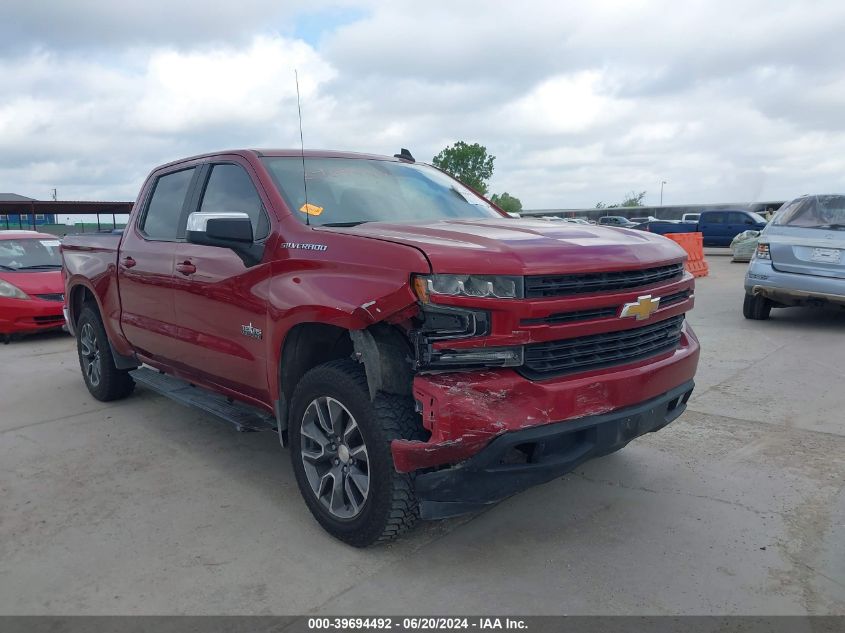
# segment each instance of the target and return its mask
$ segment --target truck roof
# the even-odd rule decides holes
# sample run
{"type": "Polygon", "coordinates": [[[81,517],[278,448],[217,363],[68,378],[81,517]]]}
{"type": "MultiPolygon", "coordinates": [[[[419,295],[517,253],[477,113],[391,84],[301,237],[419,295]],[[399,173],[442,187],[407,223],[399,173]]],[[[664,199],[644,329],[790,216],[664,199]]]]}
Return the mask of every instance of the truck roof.
{"type": "Polygon", "coordinates": [[[260,157],[299,157],[303,155],[307,158],[336,158],[359,159],[381,160],[395,162],[405,162],[395,157],[383,155],[333,150],[312,150],[288,149],[246,148],[215,151],[178,159],[164,164],[158,167],[167,167],[185,162],[225,155],[233,155],[260,157]]]}

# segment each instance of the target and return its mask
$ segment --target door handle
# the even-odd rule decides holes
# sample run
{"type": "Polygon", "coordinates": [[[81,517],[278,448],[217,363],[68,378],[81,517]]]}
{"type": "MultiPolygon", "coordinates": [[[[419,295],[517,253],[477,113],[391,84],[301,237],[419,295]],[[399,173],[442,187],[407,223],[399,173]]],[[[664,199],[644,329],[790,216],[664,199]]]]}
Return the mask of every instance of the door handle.
{"type": "Polygon", "coordinates": [[[131,268],[135,266],[137,262],[130,256],[125,256],[122,261],[122,265],[126,268],[131,268]]]}
{"type": "Polygon", "coordinates": [[[196,266],[189,261],[185,261],[181,263],[177,263],[175,267],[177,271],[184,275],[188,275],[192,274],[196,272],[196,266]]]}

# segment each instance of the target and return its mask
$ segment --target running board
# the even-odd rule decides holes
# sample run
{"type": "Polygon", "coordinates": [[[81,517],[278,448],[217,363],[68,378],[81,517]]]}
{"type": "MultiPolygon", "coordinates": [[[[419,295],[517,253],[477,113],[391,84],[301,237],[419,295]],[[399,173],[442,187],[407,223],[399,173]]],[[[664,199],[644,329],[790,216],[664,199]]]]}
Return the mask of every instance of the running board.
{"type": "Polygon", "coordinates": [[[200,409],[234,425],[239,432],[276,430],[275,420],[273,416],[251,406],[231,400],[224,396],[193,385],[187,381],[164,374],[147,367],[142,367],[130,372],[135,381],[147,388],[184,405],[200,409]]]}

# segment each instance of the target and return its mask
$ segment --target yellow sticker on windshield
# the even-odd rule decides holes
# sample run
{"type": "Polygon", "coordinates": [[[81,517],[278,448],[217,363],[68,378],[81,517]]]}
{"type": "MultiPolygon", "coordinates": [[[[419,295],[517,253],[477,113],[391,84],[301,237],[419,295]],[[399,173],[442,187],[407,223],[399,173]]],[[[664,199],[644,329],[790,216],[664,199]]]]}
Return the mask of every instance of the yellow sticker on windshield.
{"type": "Polygon", "coordinates": [[[308,203],[302,205],[299,210],[311,216],[318,216],[324,211],[323,207],[318,206],[308,203]]]}

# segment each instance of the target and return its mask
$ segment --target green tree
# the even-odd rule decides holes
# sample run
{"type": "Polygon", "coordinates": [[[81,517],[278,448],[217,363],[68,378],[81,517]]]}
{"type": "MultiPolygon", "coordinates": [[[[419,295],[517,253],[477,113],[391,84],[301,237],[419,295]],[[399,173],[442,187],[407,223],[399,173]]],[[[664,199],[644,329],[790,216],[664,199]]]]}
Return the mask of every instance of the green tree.
{"type": "Polygon", "coordinates": [[[618,205],[621,207],[639,207],[644,206],[643,201],[646,195],[646,191],[643,191],[636,193],[632,191],[627,194],[625,199],[618,205]]]}
{"type": "Polygon", "coordinates": [[[461,182],[483,194],[487,192],[487,182],[492,177],[494,165],[495,156],[487,154],[487,148],[477,143],[468,144],[463,141],[458,141],[454,145],[446,147],[433,158],[432,164],[453,176],[461,182]]]}
{"type": "Polygon", "coordinates": [[[643,207],[643,201],[647,192],[645,191],[638,192],[630,191],[623,200],[623,201],[617,204],[612,204],[608,205],[601,201],[595,205],[595,209],[610,209],[630,207],[643,207]]]}
{"type": "Polygon", "coordinates": [[[491,197],[491,201],[505,211],[511,213],[519,213],[522,209],[522,202],[516,197],[504,191],[501,195],[495,194],[491,197]]]}

